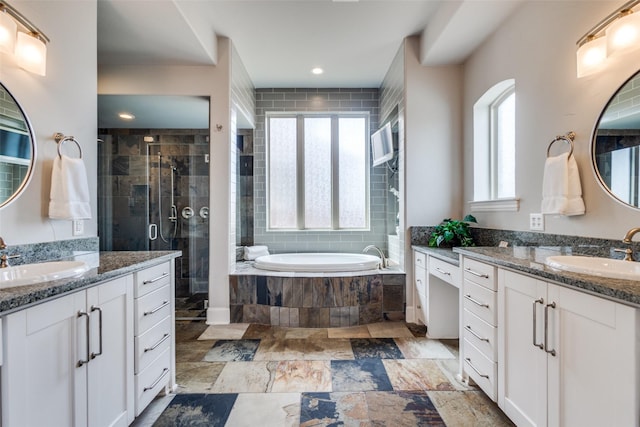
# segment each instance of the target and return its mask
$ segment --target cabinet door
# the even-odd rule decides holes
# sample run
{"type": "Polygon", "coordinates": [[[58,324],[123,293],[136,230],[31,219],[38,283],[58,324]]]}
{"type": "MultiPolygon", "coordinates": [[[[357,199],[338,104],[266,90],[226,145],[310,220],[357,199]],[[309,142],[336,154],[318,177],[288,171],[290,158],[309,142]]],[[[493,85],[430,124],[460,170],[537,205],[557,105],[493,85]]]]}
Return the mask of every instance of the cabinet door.
{"type": "Polygon", "coordinates": [[[558,286],[549,284],[549,303],[555,303],[555,308],[549,308],[550,337],[549,350],[555,350],[555,355],[549,355],[548,379],[549,383],[549,426],[638,426],[640,422],[638,387],[639,378],[638,351],[638,310],[597,297],[558,286]]]}
{"type": "Polygon", "coordinates": [[[498,403],[502,410],[519,426],[546,426],[547,386],[547,353],[541,348],[544,337],[543,319],[544,315],[544,305],[547,300],[546,290],[547,284],[538,280],[499,269],[498,286],[498,352],[499,356],[498,385],[498,403]]]}
{"type": "Polygon", "coordinates": [[[49,426],[53,427],[86,426],[87,409],[86,379],[87,365],[78,366],[78,361],[87,359],[87,339],[88,315],[85,310],[86,306],[86,292],[79,292],[9,315],[4,319],[3,328],[5,343],[5,358],[1,374],[2,391],[2,426],[7,427],[49,426]]]}
{"type": "Polygon", "coordinates": [[[88,365],[88,426],[127,426],[134,419],[133,324],[133,277],[129,275],[100,285],[87,290],[87,306],[91,316],[91,359],[88,365]]]}

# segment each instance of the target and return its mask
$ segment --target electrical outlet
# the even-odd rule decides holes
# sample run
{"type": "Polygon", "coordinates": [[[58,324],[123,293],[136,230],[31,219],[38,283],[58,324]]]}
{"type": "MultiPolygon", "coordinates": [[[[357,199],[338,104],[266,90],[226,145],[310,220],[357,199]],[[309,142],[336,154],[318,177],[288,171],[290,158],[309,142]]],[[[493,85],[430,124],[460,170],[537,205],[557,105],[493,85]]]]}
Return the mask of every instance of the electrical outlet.
{"type": "Polygon", "coordinates": [[[84,221],[82,220],[73,220],[72,223],[72,235],[75,236],[83,235],[84,233],[84,221]]]}
{"type": "Polygon", "coordinates": [[[543,214],[539,213],[530,213],[530,224],[529,226],[530,230],[539,231],[544,231],[544,218],[543,214]]]}

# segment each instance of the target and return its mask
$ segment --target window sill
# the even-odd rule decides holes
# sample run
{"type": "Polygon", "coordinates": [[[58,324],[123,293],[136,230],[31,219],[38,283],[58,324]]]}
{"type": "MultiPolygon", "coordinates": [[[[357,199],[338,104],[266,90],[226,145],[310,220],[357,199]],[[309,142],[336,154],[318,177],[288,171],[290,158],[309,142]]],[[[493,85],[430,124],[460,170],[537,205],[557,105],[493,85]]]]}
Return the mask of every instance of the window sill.
{"type": "Polygon", "coordinates": [[[506,199],[501,199],[481,201],[472,201],[468,202],[470,206],[470,212],[486,212],[507,211],[511,211],[515,212],[519,210],[519,198],[504,198],[506,199]]]}

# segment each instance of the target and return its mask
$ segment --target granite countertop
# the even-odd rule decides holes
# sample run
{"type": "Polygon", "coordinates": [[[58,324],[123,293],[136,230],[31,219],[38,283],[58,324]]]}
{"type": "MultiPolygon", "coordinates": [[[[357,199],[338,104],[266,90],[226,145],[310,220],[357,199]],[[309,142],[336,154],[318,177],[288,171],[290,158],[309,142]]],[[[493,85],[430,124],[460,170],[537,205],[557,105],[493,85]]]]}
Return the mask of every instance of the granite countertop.
{"type": "Polygon", "coordinates": [[[4,315],[70,292],[83,289],[107,280],[113,279],[163,262],[170,261],[181,255],[181,251],[116,251],[112,252],[94,252],[84,253],[64,259],[71,260],[85,261],[92,268],[79,277],[69,278],[29,285],[25,285],[8,288],[0,289],[0,315],[4,315]]]}
{"type": "Polygon", "coordinates": [[[532,275],[551,282],[600,296],[623,304],[640,307],[640,281],[607,278],[598,276],[561,271],[547,266],[545,262],[547,257],[557,255],[590,255],[609,256],[603,253],[594,253],[593,248],[566,247],[524,246],[515,246],[506,248],[492,247],[457,247],[452,250],[462,255],[509,269],[514,271],[532,275]]]}
{"type": "Polygon", "coordinates": [[[424,253],[454,265],[459,266],[460,264],[459,254],[453,251],[453,248],[446,248],[434,247],[418,245],[413,245],[411,248],[418,252],[424,253]]]}

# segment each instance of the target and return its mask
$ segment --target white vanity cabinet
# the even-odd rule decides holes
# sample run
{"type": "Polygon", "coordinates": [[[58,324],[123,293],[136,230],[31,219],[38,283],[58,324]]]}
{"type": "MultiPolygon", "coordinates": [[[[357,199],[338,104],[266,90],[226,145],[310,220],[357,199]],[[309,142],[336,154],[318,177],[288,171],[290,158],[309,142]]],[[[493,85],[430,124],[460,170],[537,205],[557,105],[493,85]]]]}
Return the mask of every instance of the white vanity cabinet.
{"type": "Polygon", "coordinates": [[[163,391],[167,392],[175,388],[175,339],[174,310],[173,263],[168,262],[140,271],[135,274],[135,375],[135,387],[136,391],[135,406],[136,417],[140,414],[159,392],[163,391]]]}
{"type": "Polygon", "coordinates": [[[414,271],[415,289],[417,297],[415,311],[419,320],[427,326],[427,337],[436,339],[459,338],[459,296],[460,278],[459,267],[453,261],[448,262],[435,256],[430,255],[414,250],[414,271]]]}
{"type": "Polygon", "coordinates": [[[133,275],[128,275],[7,315],[3,320],[4,359],[1,372],[2,398],[2,427],[52,426],[126,426],[134,420],[133,405],[133,275]]]}
{"type": "Polygon", "coordinates": [[[638,426],[640,422],[640,365],[639,351],[640,317],[637,309],[582,292],[577,291],[499,268],[498,287],[499,374],[498,403],[502,410],[519,426],[638,426]]]}
{"type": "Polygon", "coordinates": [[[464,378],[470,377],[492,400],[496,401],[498,384],[497,329],[498,320],[496,267],[467,258],[463,258],[463,280],[461,298],[461,320],[463,340],[461,342],[461,369],[464,378]]]}

